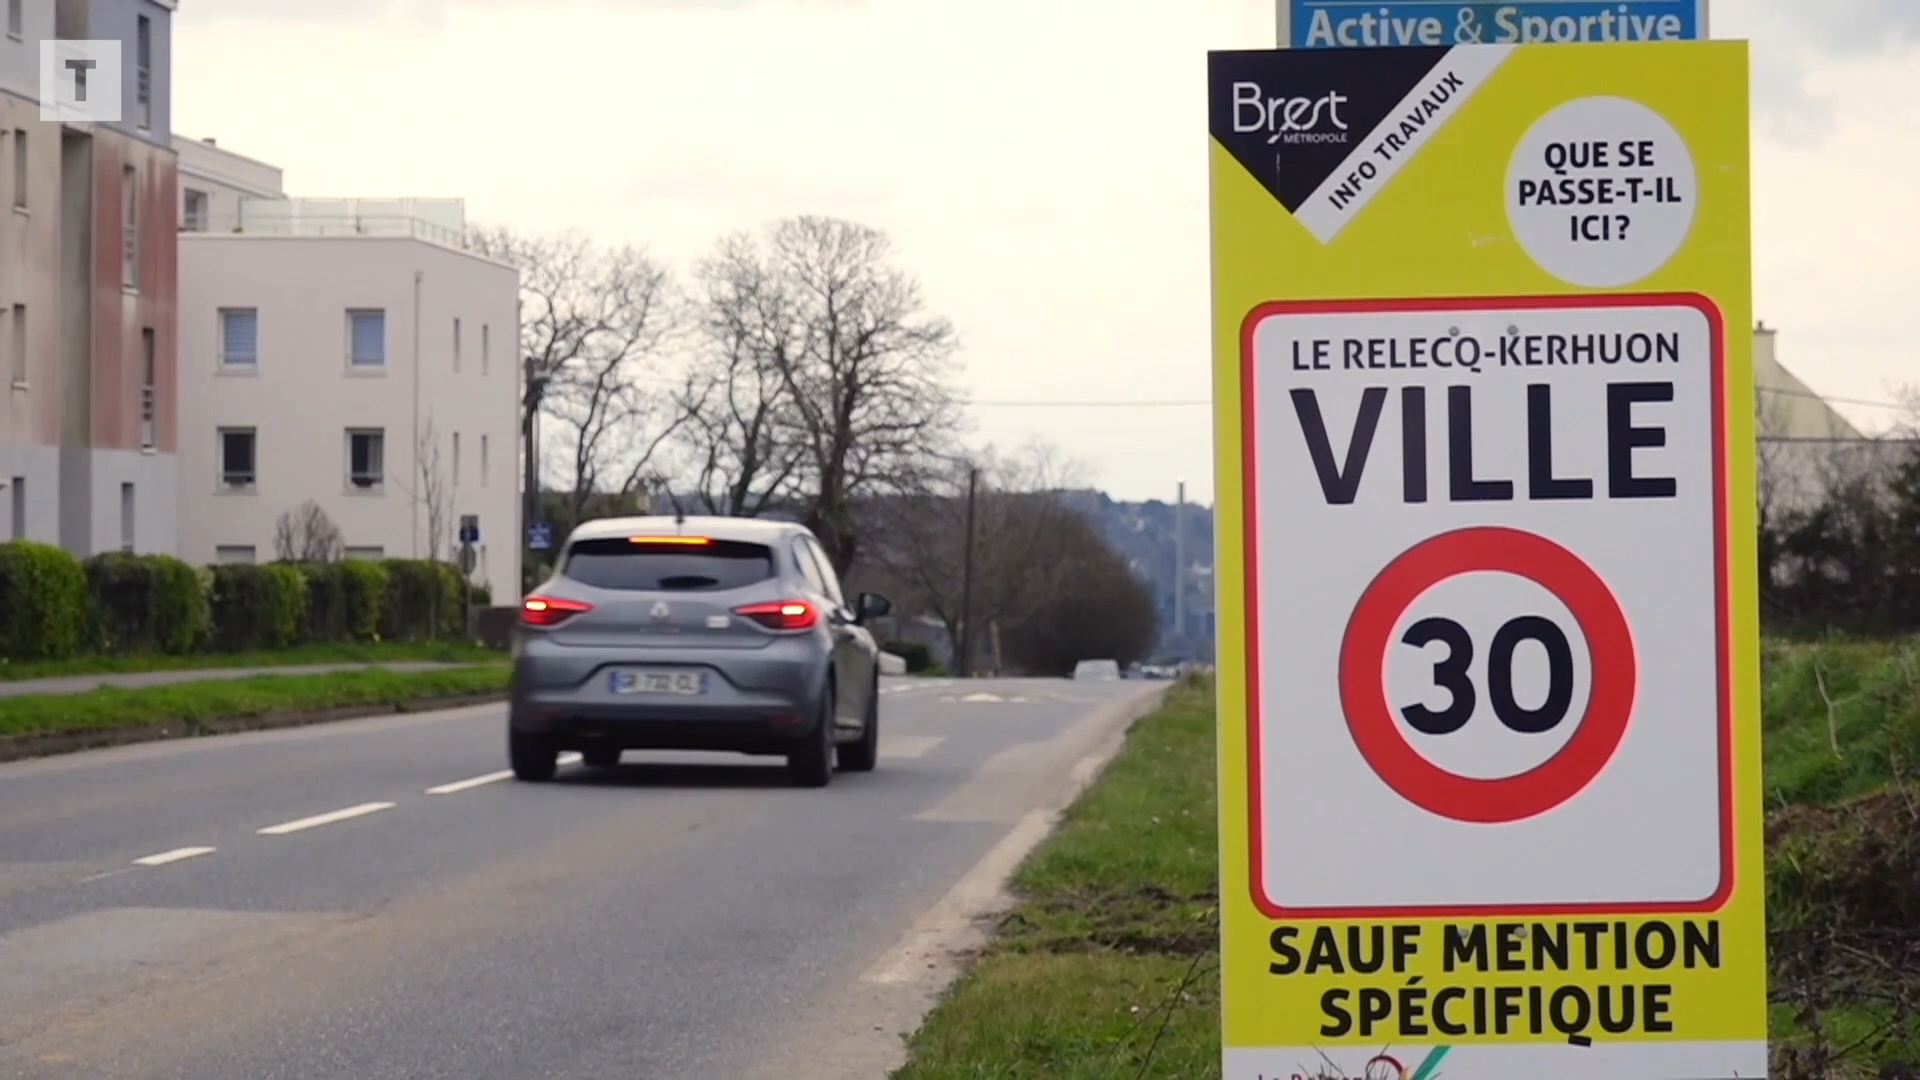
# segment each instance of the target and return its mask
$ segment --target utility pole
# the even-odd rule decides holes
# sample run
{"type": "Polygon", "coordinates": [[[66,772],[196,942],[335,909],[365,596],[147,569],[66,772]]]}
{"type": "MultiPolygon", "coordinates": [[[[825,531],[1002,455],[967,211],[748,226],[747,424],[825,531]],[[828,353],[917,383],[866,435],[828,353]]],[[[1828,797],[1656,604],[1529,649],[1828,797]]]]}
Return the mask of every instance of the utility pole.
{"type": "MultiPolygon", "coordinates": [[[[523,400],[524,501],[521,543],[524,549],[530,550],[531,528],[539,519],[539,478],[537,444],[537,416],[550,377],[540,371],[537,358],[530,356],[525,358],[525,374],[526,388],[523,400]]],[[[539,558],[536,552],[534,559],[537,567],[539,558]]]]}
{"type": "Polygon", "coordinates": [[[1174,638],[1175,642],[1184,642],[1186,634],[1185,601],[1185,582],[1187,562],[1186,551],[1186,507],[1184,480],[1178,482],[1175,521],[1173,590],[1174,638]]]}
{"type": "Polygon", "coordinates": [[[963,678],[971,676],[971,645],[973,634],[971,607],[975,550],[975,515],[978,468],[969,468],[960,622],[960,640],[957,644],[956,655],[957,674],[963,678]]]}

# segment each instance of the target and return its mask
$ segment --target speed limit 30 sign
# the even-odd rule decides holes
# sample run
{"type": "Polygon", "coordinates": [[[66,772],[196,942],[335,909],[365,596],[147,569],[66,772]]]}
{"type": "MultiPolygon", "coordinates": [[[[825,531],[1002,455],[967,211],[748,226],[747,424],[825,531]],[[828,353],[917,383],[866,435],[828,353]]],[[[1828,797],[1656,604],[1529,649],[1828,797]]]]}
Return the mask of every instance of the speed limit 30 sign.
{"type": "Polygon", "coordinates": [[[1734,885],[1726,501],[1724,325],[1714,304],[1692,294],[1270,304],[1251,313],[1242,334],[1249,671],[1251,867],[1256,902],[1268,916],[1293,919],[1714,910],[1734,885]]]}

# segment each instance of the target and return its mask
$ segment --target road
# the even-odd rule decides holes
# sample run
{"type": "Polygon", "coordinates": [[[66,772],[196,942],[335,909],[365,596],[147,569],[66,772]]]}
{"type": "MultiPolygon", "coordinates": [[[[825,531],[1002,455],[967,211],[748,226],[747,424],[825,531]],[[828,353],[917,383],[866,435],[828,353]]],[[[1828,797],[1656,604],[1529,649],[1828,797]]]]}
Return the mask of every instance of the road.
{"type": "Polygon", "coordinates": [[[311,675],[378,668],[401,673],[439,670],[470,666],[456,663],[421,661],[386,663],[345,663],[244,668],[198,669],[121,673],[105,673],[0,682],[0,698],[45,694],[63,694],[82,693],[106,687],[133,689],[209,680],[231,680],[266,675],[311,675]]]}
{"type": "Polygon", "coordinates": [[[784,1077],[812,1080],[868,1075],[850,1062],[891,1046],[929,996],[920,952],[979,874],[1069,788],[1068,778],[1145,706],[1155,687],[1137,683],[889,681],[885,689],[881,767],[872,774],[840,774],[825,791],[790,788],[776,759],[637,754],[608,774],[570,766],[553,785],[522,785],[503,777],[503,711],[497,706],[141,746],[0,766],[0,1076],[100,1080],[363,1080],[784,1077]]]}

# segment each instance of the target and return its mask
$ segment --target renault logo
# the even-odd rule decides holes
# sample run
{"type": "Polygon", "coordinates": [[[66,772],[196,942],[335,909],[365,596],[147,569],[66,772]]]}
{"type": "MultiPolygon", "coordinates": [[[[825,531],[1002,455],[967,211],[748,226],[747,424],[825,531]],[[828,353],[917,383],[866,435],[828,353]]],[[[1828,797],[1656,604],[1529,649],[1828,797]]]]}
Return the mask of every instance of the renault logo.
{"type": "Polygon", "coordinates": [[[658,602],[651,608],[651,616],[656,621],[663,622],[668,620],[671,615],[671,610],[668,604],[664,602],[658,602]]]}

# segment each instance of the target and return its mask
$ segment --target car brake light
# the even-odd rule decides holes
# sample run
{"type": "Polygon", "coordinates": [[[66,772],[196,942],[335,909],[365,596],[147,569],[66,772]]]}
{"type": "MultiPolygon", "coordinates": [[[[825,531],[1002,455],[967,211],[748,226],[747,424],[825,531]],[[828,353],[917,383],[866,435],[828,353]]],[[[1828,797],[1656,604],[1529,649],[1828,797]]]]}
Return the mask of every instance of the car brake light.
{"type": "Polygon", "coordinates": [[[818,622],[820,612],[812,605],[803,601],[784,601],[772,603],[751,605],[735,609],[735,613],[771,630],[784,632],[801,631],[813,628],[818,622]]]}
{"type": "Polygon", "coordinates": [[[554,597],[527,597],[523,603],[521,622],[526,625],[540,627],[553,627],[576,615],[593,610],[593,605],[584,602],[554,597]]]}
{"type": "Polygon", "coordinates": [[[674,535],[676,536],[634,536],[629,538],[629,542],[638,545],[710,546],[713,540],[706,537],[686,536],[674,535]]]}

